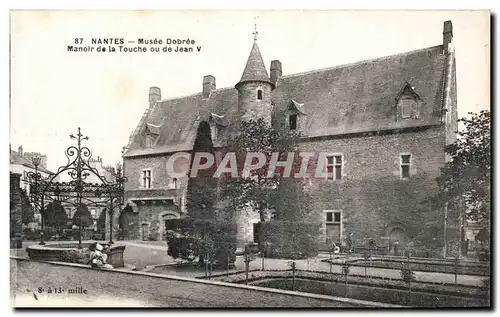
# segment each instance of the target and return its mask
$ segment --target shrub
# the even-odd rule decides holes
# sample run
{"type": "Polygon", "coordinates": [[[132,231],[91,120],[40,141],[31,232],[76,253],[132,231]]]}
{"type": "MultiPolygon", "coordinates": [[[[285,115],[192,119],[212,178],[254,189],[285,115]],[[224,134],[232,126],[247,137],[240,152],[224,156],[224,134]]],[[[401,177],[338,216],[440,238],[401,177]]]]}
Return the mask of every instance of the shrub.
{"type": "Polygon", "coordinates": [[[173,230],[167,230],[166,235],[168,247],[167,253],[174,258],[180,258],[185,260],[192,261],[198,258],[201,264],[208,255],[211,262],[217,266],[227,267],[228,257],[231,263],[235,262],[236,239],[236,225],[231,222],[207,220],[187,218],[172,219],[172,226],[173,230]]]}
{"type": "Polygon", "coordinates": [[[271,220],[271,221],[260,223],[260,235],[261,241],[268,244],[267,253],[268,258],[269,257],[295,259],[305,258],[318,255],[319,249],[319,245],[317,235],[318,227],[314,224],[291,221],[287,221],[271,220]]]}

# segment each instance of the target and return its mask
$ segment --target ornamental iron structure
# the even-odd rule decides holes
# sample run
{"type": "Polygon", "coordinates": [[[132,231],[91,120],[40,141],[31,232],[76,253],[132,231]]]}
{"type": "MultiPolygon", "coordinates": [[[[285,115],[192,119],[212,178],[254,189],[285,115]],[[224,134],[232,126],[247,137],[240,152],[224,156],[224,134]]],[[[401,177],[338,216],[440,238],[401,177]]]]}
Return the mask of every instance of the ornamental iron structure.
{"type": "Polygon", "coordinates": [[[86,146],[82,146],[82,141],[89,140],[88,136],[83,137],[79,126],[77,135],[70,134],[70,139],[76,139],[77,145],[73,145],[67,148],[65,152],[68,161],[66,165],[59,167],[56,173],[43,178],[38,169],[40,162],[40,157],[33,157],[34,172],[28,172],[24,181],[30,185],[30,198],[35,207],[40,209],[41,219],[41,231],[40,244],[45,244],[44,237],[45,214],[47,205],[52,202],[64,202],[74,206],[77,210],[78,232],[79,247],[81,249],[83,224],[81,217],[83,209],[90,206],[106,207],[106,209],[109,213],[110,225],[109,229],[110,237],[109,243],[112,244],[113,219],[113,215],[116,209],[120,210],[124,200],[124,185],[127,181],[126,177],[122,175],[122,165],[118,164],[116,173],[113,171],[114,182],[108,181],[104,176],[100,175],[98,170],[91,166],[92,156],[90,149],[86,146]],[[72,179],[68,182],[58,182],[54,180],[64,172],[67,172],[72,179]],[[84,182],[89,175],[95,175],[101,182],[97,183],[84,182]]]}

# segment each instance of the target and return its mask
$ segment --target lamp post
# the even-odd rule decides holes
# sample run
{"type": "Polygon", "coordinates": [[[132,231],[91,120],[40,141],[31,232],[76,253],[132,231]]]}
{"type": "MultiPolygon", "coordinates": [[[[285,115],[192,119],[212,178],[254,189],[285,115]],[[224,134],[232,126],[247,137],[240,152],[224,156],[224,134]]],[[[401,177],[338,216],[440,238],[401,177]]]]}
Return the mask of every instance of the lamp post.
{"type": "MultiPolygon", "coordinates": [[[[117,163],[116,168],[115,180],[115,184],[116,190],[120,193],[118,196],[118,206],[117,206],[120,210],[123,203],[124,196],[123,195],[124,185],[128,180],[122,173],[123,166],[122,163],[117,163]]],[[[114,243],[112,239],[113,227],[113,216],[114,212],[113,201],[113,197],[110,202],[111,203],[110,210],[110,237],[109,244],[113,244],[114,243]]]]}

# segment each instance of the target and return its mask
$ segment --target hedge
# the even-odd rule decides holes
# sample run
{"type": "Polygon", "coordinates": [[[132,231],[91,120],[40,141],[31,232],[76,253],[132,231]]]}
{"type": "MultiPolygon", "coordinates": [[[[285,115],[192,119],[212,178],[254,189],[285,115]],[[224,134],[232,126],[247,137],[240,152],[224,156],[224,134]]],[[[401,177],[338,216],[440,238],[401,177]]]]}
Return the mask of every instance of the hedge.
{"type": "Polygon", "coordinates": [[[271,220],[266,222],[261,222],[259,226],[259,238],[262,245],[267,245],[266,250],[266,256],[272,258],[280,258],[295,259],[311,257],[318,255],[319,251],[319,229],[318,225],[309,223],[290,221],[271,220]]]}

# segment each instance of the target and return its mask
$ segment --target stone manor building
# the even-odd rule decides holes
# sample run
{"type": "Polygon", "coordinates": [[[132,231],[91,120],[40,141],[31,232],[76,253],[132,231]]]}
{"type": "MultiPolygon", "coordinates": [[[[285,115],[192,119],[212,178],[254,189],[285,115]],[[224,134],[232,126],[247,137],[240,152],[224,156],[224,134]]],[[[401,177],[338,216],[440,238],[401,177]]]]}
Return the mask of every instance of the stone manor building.
{"type": "MultiPolygon", "coordinates": [[[[417,50],[355,63],[287,75],[280,60],[273,60],[267,72],[257,42],[253,44],[241,78],[233,87],[216,89],[216,78],[210,75],[204,76],[200,92],[187,96],[163,100],[160,88],[150,87],[149,104],[131,137],[124,156],[124,169],[129,181],[126,185],[126,202],[131,206],[136,219],[127,229],[127,237],[133,239],[162,238],[170,219],[185,215],[187,179],[174,179],[167,176],[166,161],[174,152],[191,152],[199,124],[210,126],[214,147],[224,147],[224,131],[234,122],[260,117],[271,123],[285,121],[289,129],[302,132],[300,150],[310,152],[328,152],[326,164],[329,174],[328,180],[311,186],[316,216],[321,223],[321,242],[327,245],[345,241],[346,235],[352,233],[354,239],[374,238],[379,245],[388,245],[397,240],[401,249],[408,240],[408,225],[405,220],[418,204],[437,190],[435,179],[446,162],[444,146],[455,141],[457,126],[456,72],[451,21],[445,21],[443,28],[442,43],[417,50]]],[[[257,216],[242,214],[239,220],[238,237],[239,246],[254,240],[253,224],[259,221],[257,216]]]]}

